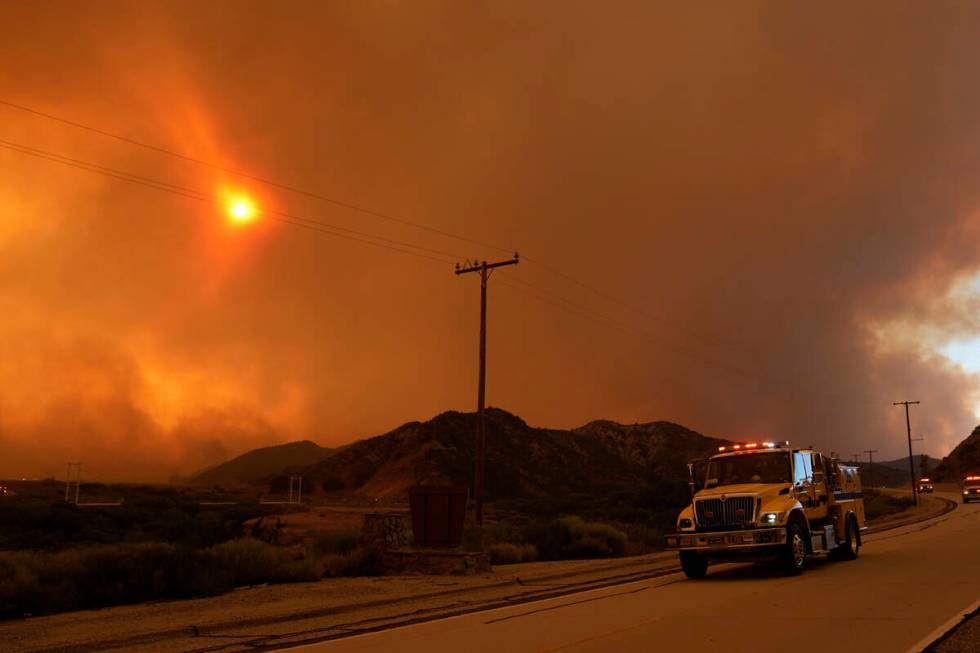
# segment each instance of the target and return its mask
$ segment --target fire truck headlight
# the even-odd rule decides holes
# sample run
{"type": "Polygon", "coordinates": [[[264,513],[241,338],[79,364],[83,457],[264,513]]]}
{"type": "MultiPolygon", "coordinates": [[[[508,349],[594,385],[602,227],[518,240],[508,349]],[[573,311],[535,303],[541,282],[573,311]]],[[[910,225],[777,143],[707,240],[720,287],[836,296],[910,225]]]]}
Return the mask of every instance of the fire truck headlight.
{"type": "Polygon", "coordinates": [[[693,527],[692,519],[687,518],[681,518],[678,523],[678,529],[689,529],[693,527]]]}
{"type": "Polygon", "coordinates": [[[773,524],[777,523],[778,515],[777,513],[763,513],[760,519],[760,523],[765,524],[773,524]]]}

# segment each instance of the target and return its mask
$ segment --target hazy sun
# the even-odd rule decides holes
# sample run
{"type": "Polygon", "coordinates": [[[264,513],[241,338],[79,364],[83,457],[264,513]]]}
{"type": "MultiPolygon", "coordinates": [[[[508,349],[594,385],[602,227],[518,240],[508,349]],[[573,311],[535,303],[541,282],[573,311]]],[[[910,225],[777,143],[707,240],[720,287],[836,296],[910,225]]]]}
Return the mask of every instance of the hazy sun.
{"type": "Polygon", "coordinates": [[[233,222],[240,223],[249,223],[257,217],[257,212],[253,203],[249,199],[238,197],[231,200],[228,205],[227,210],[230,218],[233,222]]]}

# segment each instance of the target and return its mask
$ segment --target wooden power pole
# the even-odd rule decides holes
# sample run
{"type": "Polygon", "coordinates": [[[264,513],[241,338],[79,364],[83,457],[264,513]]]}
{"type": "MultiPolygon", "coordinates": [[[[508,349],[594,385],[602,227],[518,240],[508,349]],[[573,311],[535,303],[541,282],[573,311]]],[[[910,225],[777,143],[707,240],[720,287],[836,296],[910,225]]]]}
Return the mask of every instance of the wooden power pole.
{"type": "Polygon", "coordinates": [[[873,489],[873,454],[878,452],[878,450],[866,450],[862,453],[867,453],[869,457],[869,488],[873,489]]]}
{"type": "Polygon", "coordinates": [[[909,406],[920,404],[920,401],[907,401],[893,402],[893,406],[904,405],[906,418],[910,469],[910,478],[912,485],[912,495],[914,505],[918,506],[918,497],[916,489],[916,482],[912,449],[912,443],[909,412],[909,406]]]}
{"type": "Polygon", "coordinates": [[[519,264],[519,256],[516,252],[512,259],[490,263],[486,261],[476,262],[467,261],[464,265],[457,264],[455,274],[459,275],[473,272],[480,272],[481,286],[479,368],[477,411],[476,452],[474,481],[475,517],[478,525],[482,527],[483,519],[483,503],[485,472],[485,382],[486,360],[486,315],[487,283],[492,270],[499,267],[519,264]]]}

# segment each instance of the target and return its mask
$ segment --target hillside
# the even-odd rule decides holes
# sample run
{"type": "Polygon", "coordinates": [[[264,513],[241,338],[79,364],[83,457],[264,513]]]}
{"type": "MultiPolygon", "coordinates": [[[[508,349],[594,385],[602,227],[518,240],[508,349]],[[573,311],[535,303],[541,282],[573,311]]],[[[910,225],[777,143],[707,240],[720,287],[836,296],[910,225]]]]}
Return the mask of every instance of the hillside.
{"type": "MultiPolygon", "coordinates": [[[[876,470],[879,465],[896,470],[904,472],[908,474],[909,467],[907,455],[894,460],[881,462],[875,461],[876,470]]],[[[924,456],[928,465],[928,469],[933,470],[942,460],[917,453],[914,458],[916,472],[918,475],[924,456]]]]}
{"type": "MultiPolygon", "coordinates": [[[[910,482],[910,474],[908,457],[887,461],[875,461],[872,472],[867,462],[859,462],[859,467],[863,484],[869,486],[873,483],[874,487],[908,487],[910,482]]],[[[941,463],[939,459],[925,456],[930,477],[934,477],[933,471],[941,463]]],[[[916,478],[922,476],[922,469],[923,455],[914,455],[916,478]]]]}
{"type": "Polygon", "coordinates": [[[948,481],[958,481],[970,473],[980,474],[980,426],[976,426],[970,435],[951,451],[936,468],[935,478],[948,481]]]}
{"type": "MultiPolygon", "coordinates": [[[[536,428],[502,409],[487,409],[486,491],[489,500],[573,496],[619,488],[634,488],[658,480],[686,480],[686,460],[709,454],[726,441],[705,436],[668,422],[626,425],[600,420],[572,430],[536,428]]],[[[404,498],[408,488],[417,483],[455,483],[469,486],[474,464],[475,413],[445,412],[426,422],[410,422],[384,435],[358,441],[319,463],[289,470],[310,480],[310,487],[380,499],[404,498]]]]}
{"type": "Polygon", "coordinates": [[[309,440],[303,440],[249,451],[233,459],[203,471],[191,477],[187,482],[192,485],[246,485],[258,482],[280,472],[288,467],[300,465],[304,466],[319,462],[330,456],[333,450],[322,447],[309,440]]]}

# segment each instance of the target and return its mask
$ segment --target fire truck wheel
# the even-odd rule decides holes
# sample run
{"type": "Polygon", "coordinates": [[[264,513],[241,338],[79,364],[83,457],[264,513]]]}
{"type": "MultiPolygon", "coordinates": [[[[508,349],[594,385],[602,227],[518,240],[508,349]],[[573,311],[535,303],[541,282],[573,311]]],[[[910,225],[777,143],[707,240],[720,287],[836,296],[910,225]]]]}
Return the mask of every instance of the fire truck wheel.
{"type": "Polygon", "coordinates": [[[792,523],[787,526],[787,541],[783,552],[780,558],[780,564],[784,572],[788,575],[798,575],[802,573],[805,567],[806,553],[805,535],[801,527],[797,523],[792,523]]]}
{"type": "Polygon", "coordinates": [[[707,558],[703,555],[694,551],[680,551],[680,561],[682,569],[686,576],[691,579],[701,579],[706,575],[708,564],[707,558]]]}
{"type": "Polygon", "coordinates": [[[854,560],[858,558],[861,545],[859,531],[857,525],[856,519],[853,514],[848,516],[846,523],[845,534],[845,540],[838,548],[839,552],[838,559],[843,560],[854,560]]]}

